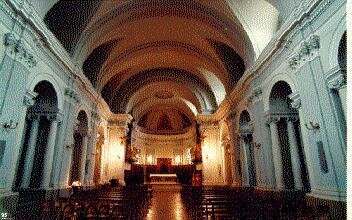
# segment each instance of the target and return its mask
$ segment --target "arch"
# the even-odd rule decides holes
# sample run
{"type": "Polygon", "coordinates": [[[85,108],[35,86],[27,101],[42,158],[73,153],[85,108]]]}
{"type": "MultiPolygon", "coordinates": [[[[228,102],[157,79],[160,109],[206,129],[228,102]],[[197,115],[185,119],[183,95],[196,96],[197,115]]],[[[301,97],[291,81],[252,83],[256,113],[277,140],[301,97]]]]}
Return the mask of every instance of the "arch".
{"type": "Polygon", "coordinates": [[[346,16],[344,15],[340,20],[338,23],[333,35],[332,36],[328,45],[329,45],[329,55],[330,69],[334,68],[338,66],[339,66],[338,57],[338,53],[340,42],[344,34],[347,30],[346,23],[346,16]]]}
{"type": "Polygon", "coordinates": [[[247,110],[243,110],[240,114],[239,119],[239,131],[241,139],[240,155],[241,155],[242,166],[243,170],[242,175],[243,184],[245,185],[252,186],[256,186],[257,184],[256,163],[254,147],[253,138],[253,124],[249,113],[247,110]]]}
{"type": "Polygon", "coordinates": [[[59,86],[59,80],[56,75],[52,74],[54,75],[43,73],[41,74],[36,74],[34,78],[30,81],[29,81],[27,85],[27,89],[30,91],[34,91],[34,88],[42,81],[46,81],[50,83],[53,87],[56,93],[57,101],[57,107],[60,112],[64,109],[64,99],[63,92],[62,90],[63,86],[59,86]]]}
{"type": "Polygon", "coordinates": [[[303,142],[301,138],[301,130],[298,110],[292,107],[291,104],[290,96],[293,92],[290,85],[286,81],[278,80],[271,88],[269,99],[269,112],[268,116],[270,116],[270,132],[272,140],[272,144],[276,182],[278,188],[305,190],[309,191],[309,183],[305,159],[303,147],[303,142]]]}
{"type": "Polygon", "coordinates": [[[263,96],[264,112],[268,112],[270,109],[270,96],[272,89],[277,82],[279,81],[283,81],[287,83],[291,89],[292,93],[296,93],[297,91],[296,83],[294,81],[288,74],[281,73],[269,79],[268,80],[268,84],[265,88],[263,92],[263,96]]]}
{"type": "Polygon", "coordinates": [[[269,105],[270,113],[289,113],[293,111],[294,111],[290,105],[290,100],[288,96],[292,94],[292,90],[290,86],[287,82],[280,80],[281,81],[277,81],[271,89],[270,95],[269,98],[269,105]]]}
{"type": "Polygon", "coordinates": [[[246,114],[248,113],[249,118],[251,119],[253,118],[251,112],[250,114],[250,110],[246,107],[245,106],[241,108],[240,108],[238,112],[240,113],[238,114],[236,114],[236,120],[235,120],[237,132],[240,133],[241,117],[243,113],[246,114]],[[244,113],[245,112],[247,113],[244,113]]]}
{"type": "Polygon", "coordinates": [[[75,129],[73,133],[73,138],[74,142],[72,152],[72,161],[70,171],[69,184],[71,184],[76,181],[79,181],[82,185],[84,181],[84,180],[86,164],[86,157],[88,140],[88,118],[87,114],[84,110],[80,110],[76,118],[76,124],[75,129]]]}
{"type": "Polygon", "coordinates": [[[251,123],[251,118],[249,112],[247,110],[243,110],[240,115],[239,122],[240,125],[244,125],[249,123],[250,121],[251,123]]]}
{"type": "Polygon", "coordinates": [[[77,119],[78,117],[81,112],[85,112],[87,119],[87,125],[86,129],[89,130],[91,130],[92,127],[91,122],[91,115],[87,113],[90,112],[87,106],[83,104],[82,104],[77,108],[76,109],[74,114],[74,116],[75,114],[77,119]]]}
{"type": "Polygon", "coordinates": [[[26,114],[25,128],[23,134],[21,151],[18,164],[16,178],[14,186],[15,189],[22,188],[33,188],[48,187],[51,180],[51,177],[57,132],[58,124],[58,96],[53,84],[46,80],[38,81],[31,89],[36,95],[34,105],[28,108],[26,114]]]}
{"type": "Polygon", "coordinates": [[[341,69],[345,70],[347,67],[347,32],[346,30],[341,38],[338,51],[338,61],[340,69],[341,69]]]}

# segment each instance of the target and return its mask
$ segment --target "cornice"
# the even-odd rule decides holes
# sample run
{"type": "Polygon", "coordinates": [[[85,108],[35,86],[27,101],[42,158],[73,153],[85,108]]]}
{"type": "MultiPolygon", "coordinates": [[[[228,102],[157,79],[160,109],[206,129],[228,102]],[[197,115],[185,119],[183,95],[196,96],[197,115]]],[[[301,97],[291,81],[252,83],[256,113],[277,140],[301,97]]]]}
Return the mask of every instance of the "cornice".
{"type": "Polygon", "coordinates": [[[165,135],[149,134],[142,132],[140,129],[136,128],[135,128],[133,133],[134,135],[135,140],[136,139],[148,141],[159,141],[164,142],[183,141],[194,141],[195,143],[195,135],[196,131],[195,128],[189,129],[189,131],[183,134],[173,135],[165,135]]]}

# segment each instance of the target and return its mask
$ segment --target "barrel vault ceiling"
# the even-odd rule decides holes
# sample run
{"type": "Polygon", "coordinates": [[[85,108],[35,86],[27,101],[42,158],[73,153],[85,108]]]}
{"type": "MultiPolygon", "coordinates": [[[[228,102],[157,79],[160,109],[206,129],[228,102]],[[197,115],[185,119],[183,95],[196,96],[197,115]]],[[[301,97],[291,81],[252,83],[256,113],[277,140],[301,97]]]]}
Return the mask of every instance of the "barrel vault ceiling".
{"type": "Polygon", "coordinates": [[[192,125],[197,114],[212,114],[230,91],[234,88],[246,69],[250,67],[276,31],[280,22],[280,17],[284,16],[291,7],[287,4],[283,6],[285,1],[273,0],[151,0],[94,0],[86,1],[48,0],[44,1],[30,0],[47,26],[54,34],[71,56],[74,63],[81,67],[85,76],[102,96],[113,113],[130,113],[137,121],[153,110],[167,115],[171,112],[180,112],[180,115],[187,116],[192,125]]]}

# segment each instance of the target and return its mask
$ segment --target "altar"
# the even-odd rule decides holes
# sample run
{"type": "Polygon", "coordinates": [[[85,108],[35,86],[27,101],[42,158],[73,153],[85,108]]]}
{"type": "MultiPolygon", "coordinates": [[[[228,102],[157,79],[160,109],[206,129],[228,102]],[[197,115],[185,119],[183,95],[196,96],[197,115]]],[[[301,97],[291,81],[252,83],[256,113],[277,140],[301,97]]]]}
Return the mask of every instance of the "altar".
{"type": "Polygon", "coordinates": [[[149,183],[154,184],[177,184],[177,175],[175,174],[150,174],[150,178],[151,182],[149,183]]]}

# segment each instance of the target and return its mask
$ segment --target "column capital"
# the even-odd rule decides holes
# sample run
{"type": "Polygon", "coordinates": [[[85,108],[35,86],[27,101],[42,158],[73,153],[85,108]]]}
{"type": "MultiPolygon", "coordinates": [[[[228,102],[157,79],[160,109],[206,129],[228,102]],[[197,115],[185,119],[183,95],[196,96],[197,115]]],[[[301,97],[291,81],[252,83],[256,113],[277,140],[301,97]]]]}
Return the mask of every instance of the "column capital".
{"type": "Polygon", "coordinates": [[[63,114],[59,112],[52,112],[54,113],[50,113],[46,114],[47,119],[50,121],[55,121],[59,123],[62,122],[63,116],[63,114]]]}
{"type": "Polygon", "coordinates": [[[27,119],[32,121],[37,120],[41,119],[40,118],[40,114],[37,114],[29,112],[27,115],[27,119]]]}
{"type": "Polygon", "coordinates": [[[265,116],[265,123],[269,125],[272,123],[276,123],[279,122],[280,118],[280,116],[269,114],[265,116]]]}
{"type": "Polygon", "coordinates": [[[340,70],[339,70],[334,73],[330,75],[329,76],[327,79],[327,83],[329,88],[333,90],[338,90],[342,87],[346,85],[346,78],[342,71],[340,70]]]}
{"type": "Polygon", "coordinates": [[[295,122],[299,120],[299,119],[298,115],[294,116],[293,115],[291,116],[286,117],[286,120],[289,122],[295,122]]]}
{"type": "Polygon", "coordinates": [[[246,123],[248,124],[244,124],[240,125],[240,135],[242,136],[246,136],[252,134],[253,134],[254,130],[254,126],[253,123],[246,123]]]}
{"type": "Polygon", "coordinates": [[[38,93],[31,91],[28,90],[25,94],[24,96],[23,103],[26,107],[30,107],[34,105],[35,103],[35,98],[38,94],[38,93]]]}
{"type": "Polygon", "coordinates": [[[301,101],[300,94],[296,92],[297,93],[293,93],[288,96],[291,100],[291,107],[295,109],[299,109],[301,106],[301,101]]]}

